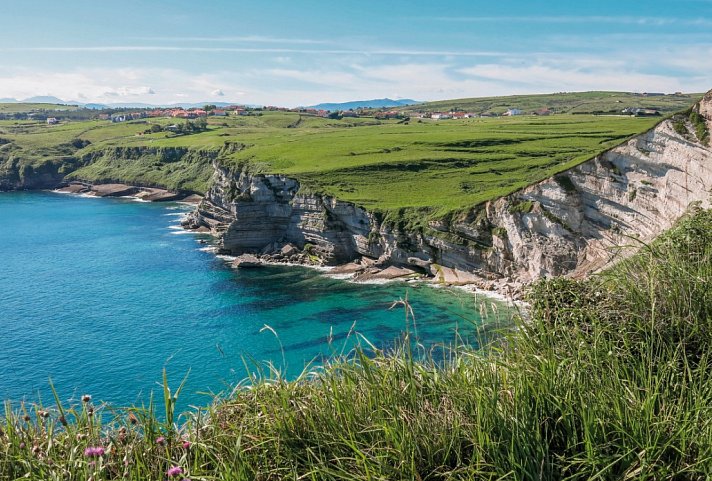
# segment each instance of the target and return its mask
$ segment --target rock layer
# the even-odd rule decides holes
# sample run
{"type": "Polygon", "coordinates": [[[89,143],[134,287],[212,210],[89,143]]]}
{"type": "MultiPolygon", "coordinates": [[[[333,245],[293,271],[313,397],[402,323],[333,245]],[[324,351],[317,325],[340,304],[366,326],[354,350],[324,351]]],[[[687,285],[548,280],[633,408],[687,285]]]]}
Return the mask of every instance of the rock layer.
{"type": "MultiPolygon", "coordinates": [[[[520,285],[543,277],[559,275],[581,276],[606,266],[620,254],[617,247],[649,241],[670,227],[694,202],[709,208],[712,185],[712,150],[687,136],[676,133],[671,120],[665,120],[652,130],[571,169],[510,195],[430,223],[426,229],[411,230],[382,222],[379,216],[355,205],[334,198],[304,191],[297,180],[282,175],[254,174],[247,170],[233,171],[217,164],[212,186],[198,208],[185,223],[189,228],[208,227],[218,237],[222,251],[233,254],[273,252],[288,242],[307,249],[328,264],[342,264],[362,257],[373,259],[377,266],[408,266],[448,283],[509,283],[520,285]]],[[[712,125],[712,94],[708,93],[696,108],[712,125]]]]}

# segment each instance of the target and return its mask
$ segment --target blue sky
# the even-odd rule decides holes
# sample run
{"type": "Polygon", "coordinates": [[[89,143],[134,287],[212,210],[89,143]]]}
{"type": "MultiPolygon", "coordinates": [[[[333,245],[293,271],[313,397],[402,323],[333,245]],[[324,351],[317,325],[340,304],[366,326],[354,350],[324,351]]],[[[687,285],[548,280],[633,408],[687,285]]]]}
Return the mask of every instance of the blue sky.
{"type": "Polygon", "coordinates": [[[0,46],[0,97],[24,98],[40,94],[87,102],[146,102],[225,101],[293,106],[322,102],[386,97],[424,100],[522,93],[594,90],[705,92],[712,86],[712,0],[479,1],[413,0],[263,0],[250,2],[235,0],[121,0],[2,0],[3,28],[0,46]]]}

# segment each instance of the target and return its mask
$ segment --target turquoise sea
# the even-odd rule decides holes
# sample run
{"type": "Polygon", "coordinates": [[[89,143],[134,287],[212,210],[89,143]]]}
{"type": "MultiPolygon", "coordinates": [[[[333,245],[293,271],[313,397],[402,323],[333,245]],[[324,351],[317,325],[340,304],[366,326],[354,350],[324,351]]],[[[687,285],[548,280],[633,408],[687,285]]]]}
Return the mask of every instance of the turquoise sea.
{"type": "Polygon", "coordinates": [[[51,402],[50,377],[64,400],[76,399],[84,393],[115,405],[146,403],[151,390],[160,395],[161,370],[165,367],[174,386],[189,372],[180,405],[206,405],[212,398],[205,393],[226,392],[259,364],[269,361],[293,377],[308,363],[348,348],[362,336],[379,347],[388,347],[400,338],[406,328],[403,307],[388,308],[407,294],[413,308],[418,336],[425,346],[453,343],[457,337],[476,344],[482,299],[465,292],[400,283],[364,285],[329,278],[312,269],[284,266],[235,271],[198,242],[199,237],[178,229],[179,217],[191,207],[179,204],[144,203],[129,199],[99,199],[45,192],[0,193],[0,400],[51,402]]]}

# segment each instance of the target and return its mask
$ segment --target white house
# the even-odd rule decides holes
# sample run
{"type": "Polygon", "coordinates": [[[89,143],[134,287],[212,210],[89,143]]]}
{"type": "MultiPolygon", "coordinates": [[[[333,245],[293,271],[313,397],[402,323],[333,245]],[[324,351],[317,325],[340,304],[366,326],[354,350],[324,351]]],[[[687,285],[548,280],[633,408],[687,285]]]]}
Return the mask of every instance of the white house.
{"type": "Polygon", "coordinates": [[[523,115],[523,111],[519,109],[513,108],[508,110],[502,115],[507,116],[523,115]]]}
{"type": "Polygon", "coordinates": [[[59,123],[58,119],[53,117],[48,117],[46,121],[48,125],[52,125],[57,124],[59,123]]]}

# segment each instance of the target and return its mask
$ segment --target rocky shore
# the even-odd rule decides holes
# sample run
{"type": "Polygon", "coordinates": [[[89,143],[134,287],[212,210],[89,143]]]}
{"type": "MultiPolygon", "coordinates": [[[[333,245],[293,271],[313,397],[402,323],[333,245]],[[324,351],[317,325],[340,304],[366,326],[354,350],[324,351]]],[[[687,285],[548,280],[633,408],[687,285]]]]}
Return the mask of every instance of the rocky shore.
{"type": "Polygon", "coordinates": [[[166,189],[147,187],[141,187],[118,183],[102,184],[92,184],[78,181],[74,181],[61,186],[55,190],[59,192],[89,195],[99,197],[133,197],[144,201],[159,202],[178,201],[198,204],[202,199],[201,195],[178,193],[170,191],[166,189]]]}
{"type": "MultiPolygon", "coordinates": [[[[332,266],[331,273],[363,282],[399,279],[423,279],[441,285],[468,286],[514,298],[520,297],[524,286],[539,279],[554,276],[584,277],[608,266],[636,249],[621,249],[637,238],[639,247],[673,226],[692,204],[709,207],[712,188],[712,149],[693,134],[693,125],[684,125],[685,132],[669,118],[651,130],[575,167],[512,194],[436,220],[414,230],[404,222],[386,221],[383,215],[335,198],[302,189],[299,180],[283,175],[250,172],[249,166],[234,170],[215,161],[212,185],[195,211],[184,220],[183,227],[210,232],[216,239],[219,253],[235,256],[251,255],[244,267],[269,263],[291,263],[332,266]]],[[[712,96],[708,95],[696,107],[712,127],[712,96]]]]}

